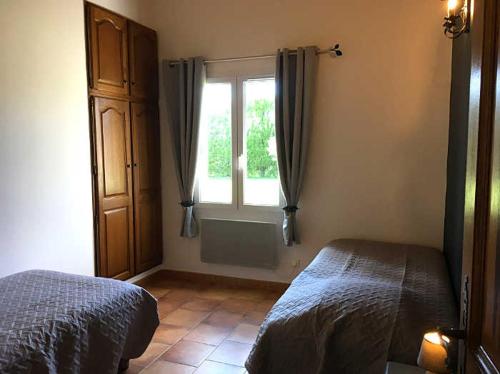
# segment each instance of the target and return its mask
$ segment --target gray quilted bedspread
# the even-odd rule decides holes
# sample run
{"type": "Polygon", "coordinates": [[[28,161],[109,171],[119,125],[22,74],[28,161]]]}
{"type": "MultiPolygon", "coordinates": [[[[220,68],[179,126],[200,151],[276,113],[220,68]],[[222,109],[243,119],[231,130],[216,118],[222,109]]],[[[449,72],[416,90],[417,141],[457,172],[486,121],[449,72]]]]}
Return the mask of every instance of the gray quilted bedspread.
{"type": "Polygon", "coordinates": [[[156,300],[142,288],[123,282],[100,278],[73,275],[49,271],[33,270],[11,275],[0,279],[0,373],[5,374],[39,373],[62,374],[68,373],[117,374],[120,358],[128,359],[140,356],[146,348],[159,322],[158,318],[156,300]]]}
{"type": "Polygon", "coordinates": [[[261,327],[258,338],[246,363],[249,374],[284,373],[288,374],[351,373],[383,373],[387,360],[415,364],[424,331],[437,326],[456,326],[457,319],[454,299],[444,258],[439,250],[431,248],[345,239],[331,242],[295,280],[270,311],[261,327]]]}

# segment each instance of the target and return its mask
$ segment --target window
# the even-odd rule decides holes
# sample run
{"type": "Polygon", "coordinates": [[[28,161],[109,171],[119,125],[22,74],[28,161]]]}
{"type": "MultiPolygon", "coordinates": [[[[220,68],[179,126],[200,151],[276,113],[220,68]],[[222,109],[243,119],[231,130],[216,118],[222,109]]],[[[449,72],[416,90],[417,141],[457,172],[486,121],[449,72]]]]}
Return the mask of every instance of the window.
{"type": "Polygon", "coordinates": [[[275,125],[275,87],[273,78],[265,79],[250,79],[243,81],[243,158],[243,201],[244,205],[260,205],[275,206],[279,204],[280,192],[276,148],[275,125]]]}
{"type": "Polygon", "coordinates": [[[204,86],[199,139],[197,174],[199,189],[198,201],[204,203],[213,203],[232,204],[232,184],[233,166],[232,143],[232,83],[223,83],[209,83],[204,86]]]}
{"type": "Polygon", "coordinates": [[[200,127],[199,148],[197,171],[197,199],[199,203],[217,204],[238,207],[265,206],[276,207],[280,205],[281,193],[276,153],[275,122],[275,85],[273,77],[244,77],[246,78],[208,80],[204,88],[200,127]]]}

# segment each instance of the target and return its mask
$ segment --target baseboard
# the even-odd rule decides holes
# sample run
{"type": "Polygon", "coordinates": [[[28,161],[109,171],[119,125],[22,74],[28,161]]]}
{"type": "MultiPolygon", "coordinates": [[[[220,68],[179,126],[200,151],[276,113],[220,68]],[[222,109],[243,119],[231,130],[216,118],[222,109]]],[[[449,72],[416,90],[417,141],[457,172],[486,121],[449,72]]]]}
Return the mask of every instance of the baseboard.
{"type": "Polygon", "coordinates": [[[153,268],[146,271],[126,280],[126,282],[135,284],[154,274],[163,269],[163,263],[159,265],[154,267],[153,268]]]}
{"type": "Polygon", "coordinates": [[[263,289],[280,292],[284,292],[289,287],[288,283],[249,279],[217,275],[211,274],[182,271],[166,269],[160,269],[146,279],[142,279],[141,283],[149,281],[162,280],[166,279],[170,280],[189,281],[215,286],[222,286],[232,288],[254,288],[263,289]]]}

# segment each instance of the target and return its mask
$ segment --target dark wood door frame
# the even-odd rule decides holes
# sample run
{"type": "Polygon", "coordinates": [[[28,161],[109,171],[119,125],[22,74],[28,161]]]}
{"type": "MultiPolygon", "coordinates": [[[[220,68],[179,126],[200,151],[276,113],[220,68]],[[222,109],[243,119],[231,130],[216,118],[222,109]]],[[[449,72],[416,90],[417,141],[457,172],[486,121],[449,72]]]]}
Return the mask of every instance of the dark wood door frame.
{"type": "Polygon", "coordinates": [[[498,24],[499,4],[494,0],[475,0],[471,25],[471,76],[469,110],[468,151],[467,162],[464,225],[463,259],[462,302],[462,327],[467,329],[467,339],[465,347],[462,347],[462,356],[465,360],[466,373],[497,373],[481,343],[481,335],[483,316],[483,281],[490,209],[490,189],[492,158],[492,144],[496,95],[498,40],[498,24]]]}

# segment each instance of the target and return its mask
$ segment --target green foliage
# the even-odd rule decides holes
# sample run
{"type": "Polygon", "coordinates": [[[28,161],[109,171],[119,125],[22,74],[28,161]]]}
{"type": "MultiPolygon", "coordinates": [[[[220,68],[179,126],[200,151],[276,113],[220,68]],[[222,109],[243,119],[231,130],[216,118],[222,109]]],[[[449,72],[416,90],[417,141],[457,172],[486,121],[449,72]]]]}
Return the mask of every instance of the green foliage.
{"type": "Polygon", "coordinates": [[[248,177],[253,178],[275,178],[278,176],[277,163],[275,156],[270,154],[269,150],[270,146],[270,140],[275,138],[274,115],[274,103],[270,100],[261,99],[255,101],[252,105],[247,108],[246,118],[250,122],[248,127],[246,140],[247,150],[247,169],[248,177]]]}
{"type": "MultiPolygon", "coordinates": [[[[278,178],[278,171],[276,157],[270,153],[270,147],[275,137],[274,116],[274,103],[270,100],[261,99],[255,101],[252,105],[248,106],[246,116],[247,122],[246,146],[247,144],[247,167],[248,177],[253,178],[278,178]]],[[[231,128],[229,120],[230,116],[228,112],[221,116],[214,116],[209,119],[208,164],[208,173],[210,177],[231,177],[231,128]]]]}
{"type": "Polygon", "coordinates": [[[229,120],[230,116],[228,112],[221,116],[212,116],[209,121],[208,164],[208,173],[209,177],[231,177],[231,162],[232,158],[231,151],[231,128],[229,120]]]}

